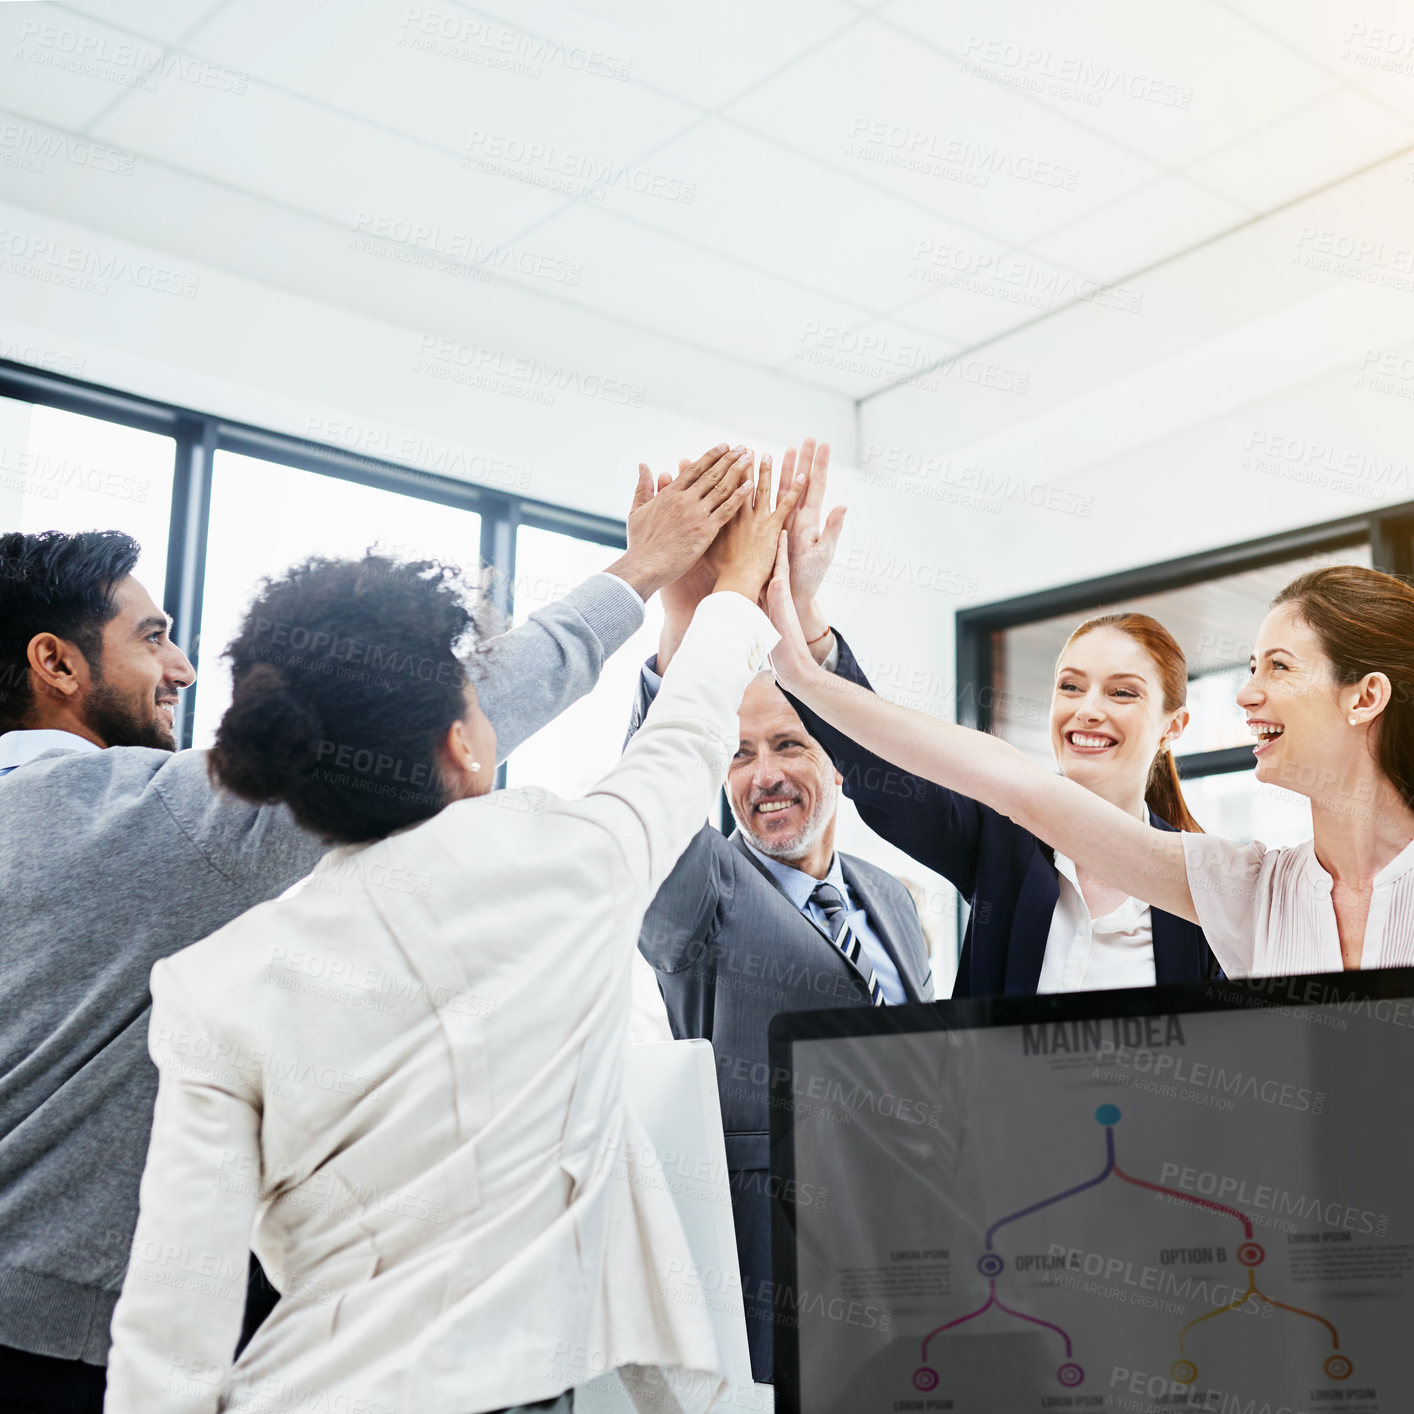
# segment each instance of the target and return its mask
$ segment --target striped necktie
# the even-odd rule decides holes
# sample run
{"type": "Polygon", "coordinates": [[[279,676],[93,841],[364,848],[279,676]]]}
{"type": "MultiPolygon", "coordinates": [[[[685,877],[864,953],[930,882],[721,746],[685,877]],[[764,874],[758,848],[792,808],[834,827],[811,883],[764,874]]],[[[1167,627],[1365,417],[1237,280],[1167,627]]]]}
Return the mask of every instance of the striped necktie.
{"type": "Polygon", "coordinates": [[[840,950],[866,977],[872,1004],[876,1006],[885,1005],[885,999],[880,985],[857,936],[848,923],[844,901],[839,891],[830,884],[821,882],[811,893],[810,900],[823,910],[830,936],[840,950]]]}

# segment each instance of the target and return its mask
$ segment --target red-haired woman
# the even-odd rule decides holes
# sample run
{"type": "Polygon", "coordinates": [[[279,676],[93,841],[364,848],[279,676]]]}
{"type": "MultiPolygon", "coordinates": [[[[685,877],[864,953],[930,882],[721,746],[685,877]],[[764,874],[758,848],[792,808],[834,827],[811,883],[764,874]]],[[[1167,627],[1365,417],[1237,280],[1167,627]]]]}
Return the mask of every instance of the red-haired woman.
{"type": "MultiPolygon", "coordinates": [[[[1292,848],[1273,850],[1160,827],[1124,802],[1070,768],[1055,776],[1001,740],[890,703],[818,666],[802,633],[784,561],[779,558],[770,591],[771,613],[784,639],[772,659],[780,681],[812,714],[874,754],[1004,818],[1072,860],[1080,878],[1103,878],[1122,895],[1148,900],[1152,909],[1201,925],[1218,960],[1230,976],[1270,975],[1414,963],[1414,590],[1398,579],[1365,568],[1344,566],[1314,571],[1297,579],[1279,595],[1258,634],[1250,681],[1238,696],[1256,737],[1257,780],[1305,794],[1311,801],[1315,839],[1292,848]]],[[[1052,733],[1082,747],[1100,739],[1079,715],[1068,725],[1052,712],[1052,733]]],[[[1087,637],[1064,652],[1057,694],[1087,637]]]]}
{"type": "MultiPolygon", "coordinates": [[[[953,996],[1030,994],[1202,981],[1217,969],[1201,929],[1187,918],[1151,905],[1148,893],[1120,889],[1068,850],[1053,851],[1038,835],[950,780],[897,770],[869,740],[839,726],[803,693],[792,698],[807,731],[831,754],[860,816],[876,833],[951,882],[971,905],[953,996]]],[[[1182,651],[1166,628],[1146,615],[1129,613],[1093,618],[1073,630],[1058,659],[1049,712],[1051,744],[1061,775],[1160,832],[1200,831],[1182,796],[1171,747],[1186,727],[1187,666],[1182,651]]],[[[790,591],[814,659],[842,681],[870,687],[848,644],[830,628],[816,601],[842,527],[843,506],[821,521],[830,449],[807,440],[800,452],[807,488],[789,528],[790,591]]],[[[796,467],[793,450],[783,462],[787,475],[796,467]]]]}

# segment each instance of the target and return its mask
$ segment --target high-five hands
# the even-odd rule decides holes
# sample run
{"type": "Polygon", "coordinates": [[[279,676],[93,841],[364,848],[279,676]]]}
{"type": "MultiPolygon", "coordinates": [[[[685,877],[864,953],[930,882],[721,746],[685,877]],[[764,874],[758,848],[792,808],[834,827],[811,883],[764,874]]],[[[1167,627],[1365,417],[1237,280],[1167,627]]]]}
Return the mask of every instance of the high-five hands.
{"type": "Polygon", "coordinates": [[[640,464],[636,489],[627,522],[627,552],[608,570],[629,582],[644,600],[691,569],[738,510],[749,502],[755,487],[750,475],[752,453],[743,447],[731,449],[720,443],[681,470],[677,478],[660,478],[657,484],[648,466],[640,464]]]}
{"type": "Polygon", "coordinates": [[[789,537],[783,530],[779,537],[775,567],[766,590],[767,612],[781,638],[769,657],[780,686],[795,691],[813,675],[823,674],[811,653],[797,613],[792,592],[792,557],[789,550],[789,537]]]}
{"type": "Polygon", "coordinates": [[[822,526],[821,515],[825,497],[830,453],[829,444],[806,438],[800,448],[798,465],[795,448],[788,449],[783,462],[783,480],[797,472],[806,476],[806,491],[786,526],[789,536],[790,587],[796,613],[806,640],[818,645],[813,649],[819,661],[829,652],[828,621],[817,606],[817,595],[833,561],[847,509],[841,505],[832,508],[822,526]]]}
{"type": "MultiPolygon", "coordinates": [[[[763,455],[752,501],[744,505],[719,533],[709,553],[716,572],[715,592],[736,591],[757,603],[777,557],[778,545],[787,522],[805,489],[804,479],[794,476],[779,491],[775,508],[771,508],[771,458],[763,455]]],[[[782,482],[788,481],[783,471],[782,482]]]]}

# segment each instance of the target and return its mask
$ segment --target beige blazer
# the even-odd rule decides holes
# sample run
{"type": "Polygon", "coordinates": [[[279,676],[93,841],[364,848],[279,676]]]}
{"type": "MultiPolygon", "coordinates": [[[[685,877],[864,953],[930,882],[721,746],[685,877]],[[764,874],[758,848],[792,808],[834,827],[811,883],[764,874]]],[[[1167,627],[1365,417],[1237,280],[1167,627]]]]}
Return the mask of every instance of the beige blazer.
{"type": "MultiPolygon", "coordinates": [[[[623,1069],[635,944],[647,905],[712,806],[738,742],[738,702],[777,636],[755,604],[725,592],[701,605],[646,722],[619,762],[584,799],[564,801],[538,788],[507,791],[451,805],[433,819],[372,845],[333,849],[297,892],[261,905],[153,968],[150,1048],[161,1078],[130,1266],[114,1316],[106,1409],[111,1414],[334,1410],[349,1414],[466,1414],[545,1399],[614,1367],[674,1367],[710,1377],[720,1364],[706,1312],[674,1298],[668,1275],[692,1261],[670,1192],[634,1166],[648,1146],[623,1097],[623,1069]],[[233,1366],[252,1245],[283,1298],[233,1366]]],[[[641,1407],[676,1408],[645,1372],[641,1407]]],[[[696,1376],[686,1386],[713,1395],[716,1381],[696,1376]]]]}

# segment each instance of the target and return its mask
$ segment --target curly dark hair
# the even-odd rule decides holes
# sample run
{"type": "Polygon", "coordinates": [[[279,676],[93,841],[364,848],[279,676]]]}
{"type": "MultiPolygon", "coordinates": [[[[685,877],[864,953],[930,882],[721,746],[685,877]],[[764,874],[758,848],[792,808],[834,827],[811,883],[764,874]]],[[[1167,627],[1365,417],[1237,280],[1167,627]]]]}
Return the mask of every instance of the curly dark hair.
{"type": "Polygon", "coordinates": [[[261,583],[236,638],[226,650],[233,674],[233,699],[217,730],[209,765],[215,781],[249,802],[285,802],[302,826],[331,843],[366,843],[435,815],[449,801],[438,749],[452,723],[464,715],[471,660],[461,654],[482,639],[469,587],[460,568],[433,560],[401,561],[370,551],[360,560],[313,557],[261,583]]]}
{"type": "Polygon", "coordinates": [[[23,727],[35,703],[29,680],[28,645],[35,636],[46,632],[77,645],[97,680],[102,674],[101,650],[104,626],[119,612],[113,590],[135,568],[141,551],[137,541],[122,532],[110,530],[69,534],[55,531],[27,534],[12,532],[0,535],[0,732],[23,727]]]}

